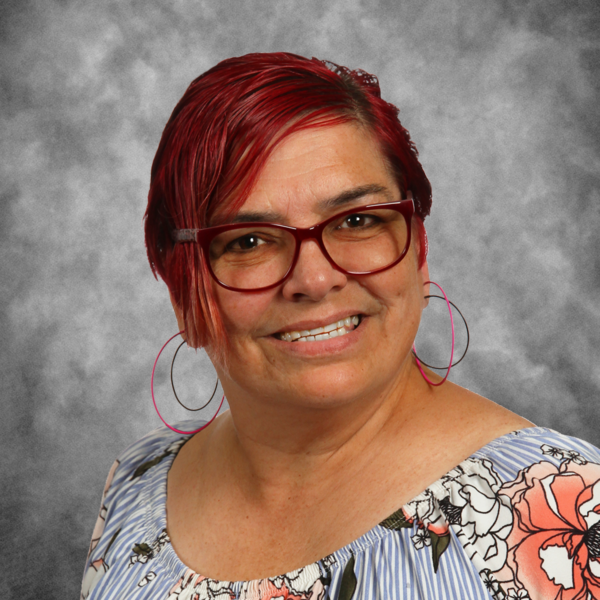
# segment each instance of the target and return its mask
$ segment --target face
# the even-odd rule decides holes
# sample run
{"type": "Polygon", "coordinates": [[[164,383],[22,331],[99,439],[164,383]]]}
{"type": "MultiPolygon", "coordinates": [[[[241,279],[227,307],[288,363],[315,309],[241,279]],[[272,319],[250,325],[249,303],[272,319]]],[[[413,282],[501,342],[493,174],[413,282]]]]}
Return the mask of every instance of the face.
{"type": "MultiPolygon", "coordinates": [[[[364,276],[348,276],[335,269],[323,255],[313,239],[303,242],[294,272],[283,284],[273,289],[257,293],[231,292],[212,282],[230,341],[228,372],[218,369],[228,394],[237,390],[276,402],[307,406],[335,406],[378,393],[406,375],[412,364],[409,355],[424,305],[424,283],[428,278],[426,265],[419,270],[416,244],[414,238],[410,250],[398,265],[381,273],[364,276]],[[353,320],[346,334],[328,339],[302,342],[283,339],[281,334],[306,331],[336,323],[347,318],[353,320]]],[[[269,220],[298,227],[310,227],[341,211],[368,204],[400,200],[401,193],[385,165],[377,145],[368,133],[354,123],[318,129],[310,129],[290,135],[274,150],[241,212],[268,214],[269,220]],[[342,205],[326,208],[325,201],[347,191],[366,186],[379,187],[382,191],[366,194],[342,205]]]]}

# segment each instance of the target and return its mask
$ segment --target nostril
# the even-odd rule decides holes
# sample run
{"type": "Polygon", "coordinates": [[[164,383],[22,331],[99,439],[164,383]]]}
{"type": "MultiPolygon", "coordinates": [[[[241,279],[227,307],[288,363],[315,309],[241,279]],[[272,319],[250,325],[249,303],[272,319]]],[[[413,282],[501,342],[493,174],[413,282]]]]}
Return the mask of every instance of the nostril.
{"type": "Polygon", "coordinates": [[[302,244],[298,258],[293,270],[283,287],[282,291],[287,298],[298,300],[304,298],[310,298],[314,300],[319,300],[326,296],[331,290],[343,288],[346,284],[347,276],[332,265],[322,251],[317,242],[313,240],[306,240],[306,244],[302,244]]]}

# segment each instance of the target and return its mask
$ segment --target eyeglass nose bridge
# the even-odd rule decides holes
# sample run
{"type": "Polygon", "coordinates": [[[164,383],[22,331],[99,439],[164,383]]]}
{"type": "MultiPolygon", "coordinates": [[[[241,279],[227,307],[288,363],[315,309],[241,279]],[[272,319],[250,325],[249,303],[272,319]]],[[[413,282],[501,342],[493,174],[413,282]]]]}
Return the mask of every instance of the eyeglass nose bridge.
{"type": "Polygon", "coordinates": [[[286,274],[280,282],[282,284],[286,282],[292,275],[299,259],[302,243],[309,240],[315,240],[323,255],[334,269],[342,273],[347,274],[347,272],[334,261],[328,252],[323,241],[323,231],[328,222],[317,224],[307,228],[296,228],[290,227],[289,230],[293,235],[296,242],[296,246],[291,264],[286,274]]]}
{"type": "MultiPolygon", "coordinates": [[[[330,255],[323,240],[323,232],[333,219],[355,212],[355,210],[351,210],[338,214],[323,222],[307,228],[300,228],[287,225],[269,223],[269,225],[288,232],[295,239],[295,245],[293,257],[286,273],[276,282],[260,288],[236,288],[220,280],[207,259],[208,272],[216,282],[226,289],[239,292],[256,293],[271,289],[285,283],[293,273],[299,257],[302,242],[311,239],[315,239],[324,256],[334,269],[346,275],[353,276],[371,275],[384,271],[398,264],[405,256],[411,243],[411,220],[414,213],[414,202],[409,191],[409,197],[405,200],[396,202],[371,205],[365,206],[360,209],[380,208],[384,207],[396,210],[403,215],[407,226],[407,237],[404,249],[395,261],[375,270],[363,271],[349,271],[338,265],[330,255]]],[[[199,244],[205,257],[209,257],[211,240],[224,228],[241,228],[248,225],[240,224],[231,226],[218,226],[201,230],[178,230],[176,241],[183,242],[189,242],[194,241],[199,244]]],[[[252,223],[259,226],[263,223],[252,223]]]]}
{"type": "Polygon", "coordinates": [[[323,255],[334,269],[346,275],[364,275],[371,274],[388,269],[401,261],[406,254],[411,242],[411,228],[410,223],[414,209],[414,202],[411,195],[409,199],[411,204],[412,209],[408,217],[403,213],[407,227],[407,239],[404,250],[394,262],[374,272],[356,273],[345,269],[336,263],[330,255],[325,246],[323,239],[323,232],[325,228],[329,223],[329,220],[323,222],[312,226],[308,228],[300,228],[288,226],[284,227],[294,236],[296,243],[295,251],[289,269],[277,285],[283,284],[292,276],[298,261],[302,244],[304,241],[314,239],[319,247],[323,255]]]}

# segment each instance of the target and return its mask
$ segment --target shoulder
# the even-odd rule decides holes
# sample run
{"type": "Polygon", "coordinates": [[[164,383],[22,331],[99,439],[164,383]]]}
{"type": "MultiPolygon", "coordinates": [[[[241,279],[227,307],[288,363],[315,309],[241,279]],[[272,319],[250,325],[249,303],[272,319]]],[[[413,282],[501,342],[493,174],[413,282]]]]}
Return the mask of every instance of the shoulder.
{"type": "Polygon", "coordinates": [[[499,486],[498,493],[509,500],[515,517],[521,523],[533,518],[538,524],[531,531],[555,528],[551,516],[571,522],[573,526],[582,526],[587,520],[588,508],[595,514],[600,511],[600,450],[589,442],[545,428],[535,427],[508,433],[488,444],[472,456],[467,462],[478,465],[493,475],[499,486]],[[583,504],[596,497],[594,507],[583,504]]]}
{"type": "MultiPolygon", "coordinates": [[[[129,560],[130,551],[138,537],[144,538],[145,534],[144,525],[147,521],[147,511],[153,494],[160,494],[160,477],[164,476],[165,460],[176,454],[189,437],[172,431],[164,426],[149,433],[126,449],[115,461],[110,469],[103,493],[100,509],[92,535],[82,587],[82,598],[87,598],[112,565],[113,572],[116,558],[129,560]]],[[[141,555],[147,559],[150,551],[155,552],[167,541],[166,533],[158,532],[154,546],[139,546],[141,555]]]]}
{"type": "Polygon", "coordinates": [[[472,459],[486,460],[490,461],[509,478],[524,469],[529,469],[537,465],[551,465],[555,468],[565,471],[574,466],[595,465],[600,464],[600,450],[589,442],[542,427],[530,427],[511,432],[499,437],[486,445],[472,455],[472,459]]]}
{"type": "Polygon", "coordinates": [[[543,428],[530,428],[503,436],[478,452],[474,457],[486,473],[495,474],[500,480],[494,491],[498,506],[504,511],[502,535],[498,529],[497,540],[503,560],[488,574],[506,589],[527,590],[532,597],[549,598],[561,597],[565,590],[573,593],[572,597],[595,597],[600,588],[592,584],[600,570],[599,556],[597,547],[600,507],[600,450],[586,441],[543,428]]]}
{"type": "Polygon", "coordinates": [[[569,436],[544,427],[537,427],[529,421],[491,400],[455,384],[449,384],[439,394],[438,413],[442,415],[440,428],[445,430],[444,442],[447,448],[459,448],[458,453],[475,459],[491,461],[502,471],[506,478],[513,476],[520,470],[541,462],[553,464],[564,469],[566,464],[589,463],[600,464],[600,450],[590,443],[575,437],[569,436]]]}
{"type": "Polygon", "coordinates": [[[573,598],[595,597],[600,588],[590,586],[600,572],[600,556],[596,548],[600,523],[600,450],[588,442],[541,427],[530,427],[505,434],[482,447],[403,508],[403,514],[410,524],[415,522],[427,530],[434,558],[438,560],[450,544],[448,535],[452,532],[494,598],[560,598],[567,589],[573,598]]]}
{"type": "Polygon", "coordinates": [[[437,475],[440,476],[450,468],[485,448],[490,450],[495,441],[512,432],[520,430],[527,430],[535,426],[529,421],[497,403],[458,385],[448,382],[445,389],[434,392],[434,402],[429,403],[427,419],[422,426],[429,434],[429,447],[437,451],[441,465],[437,475]]]}
{"type": "Polygon", "coordinates": [[[163,426],[150,432],[127,448],[115,461],[110,471],[104,493],[107,498],[114,498],[117,493],[127,481],[134,481],[142,476],[149,470],[170,455],[176,454],[182,446],[190,437],[176,433],[163,426]]]}
{"type": "Polygon", "coordinates": [[[142,507],[140,499],[152,470],[168,457],[177,453],[189,437],[173,432],[164,426],[149,433],[128,447],[114,462],[109,471],[103,491],[100,510],[93,533],[88,556],[105,552],[112,543],[111,539],[119,530],[123,523],[142,507]]]}

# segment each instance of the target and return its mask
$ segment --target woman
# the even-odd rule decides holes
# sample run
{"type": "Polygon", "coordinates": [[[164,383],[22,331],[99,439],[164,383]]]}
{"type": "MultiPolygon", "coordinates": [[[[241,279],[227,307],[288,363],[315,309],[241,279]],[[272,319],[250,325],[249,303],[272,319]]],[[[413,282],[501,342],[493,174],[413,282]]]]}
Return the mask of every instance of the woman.
{"type": "Polygon", "coordinates": [[[151,268],[167,283],[180,332],[190,346],[207,349],[231,408],[206,428],[160,428],[129,448],[111,469],[81,591],[84,598],[242,599],[491,598],[600,598],[600,453],[589,444],[539,427],[499,406],[424,369],[411,350],[430,289],[424,219],[430,210],[432,190],[394,107],[381,99],[375,77],[316,60],[281,53],[251,55],[224,61],[192,82],[167,123],[153,165],[145,226],[151,268]]]}

